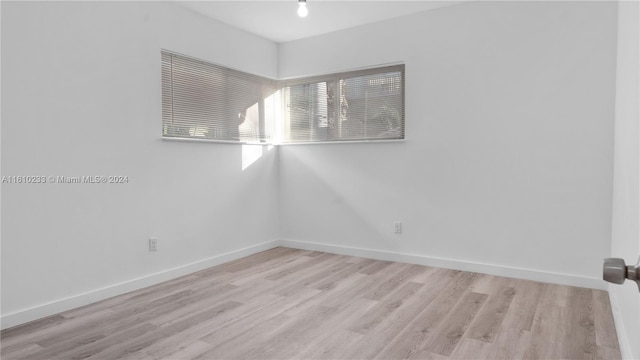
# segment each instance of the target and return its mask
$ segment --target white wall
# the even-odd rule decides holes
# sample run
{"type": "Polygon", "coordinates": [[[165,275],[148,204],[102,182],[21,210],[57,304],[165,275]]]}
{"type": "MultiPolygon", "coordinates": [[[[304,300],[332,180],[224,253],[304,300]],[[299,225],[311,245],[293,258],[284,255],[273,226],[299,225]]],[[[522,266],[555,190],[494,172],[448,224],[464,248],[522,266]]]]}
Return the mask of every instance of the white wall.
{"type": "MultiPolygon", "coordinates": [[[[617,78],[615,132],[614,165],[613,218],[611,257],[623,257],[628,264],[635,264],[640,256],[640,221],[639,204],[640,200],[639,153],[640,92],[639,88],[640,74],[639,70],[640,58],[640,7],[638,2],[624,1],[619,3],[617,78]]],[[[621,340],[621,349],[625,358],[640,359],[640,344],[637,340],[640,333],[640,298],[637,285],[628,281],[622,285],[612,285],[610,291],[617,327],[621,340]]]]}
{"type": "Polygon", "coordinates": [[[280,148],[280,172],[281,236],[293,246],[343,249],[347,252],[367,254],[411,254],[411,259],[418,257],[448,259],[434,263],[456,266],[472,263],[471,269],[602,288],[601,263],[610,253],[613,129],[616,53],[616,3],[598,2],[479,2],[459,5],[280,45],[280,77],[294,77],[401,61],[406,64],[406,142],[381,144],[299,145],[280,148]],[[404,222],[404,235],[393,235],[393,221],[404,222]]]}
{"type": "Polygon", "coordinates": [[[140,285],[139,278],[162,279],[157,273],[177,274],[172,269],[210,259],[227,259],[241,248],[257,249],[280,236],[288,246],[313,243],[334,249],[352,248],[447,259],[444,264],[472,264],[470,268],[533,277],[599,287],[602,258],[610,254],[616,40],[616,4],[583,2],[541,3],[484,2],[465,4],[278,46],[169,4],[151,2],[2,3],[2,175],[129,175],[127,185],[2,185],[2,327],[81,303],[66,300],[105,296],[140,285]],[[288,77],[325,73],[399,61],[407,63],[407,139],[404,143],[285,146],[269,151],[243,172],[241,146],[160,141],[160,72],[159,51],[162,47],[260,75],[288,77]],[[147,237],[159,236],[160,252],[147,253],[147,237]],[[393,235],[393,221],[404,222],[404,235],[393,235]]]}
{"type": "MultiPolygon", "coordinates": [[[[2,2],[2,176],[39,175],[51,176],[128,175],[129,184],[2,184],[2,327],[12,325],[144,284],[141,278],[278,239],[277,188],[277,149],[268,152],[242,172],[242,146],[160,141],[161,117],[160,48],[176,51],[249,72],[272,77],[277,77],[277,48],[276,44],[205,18],[174,5],[157,2],[2,2]],[[147,237],[158,236],[160,249],[156,254],[147,252],[147,237]]],[[[162,276],[151,277],[146,283],[162,280],[162,276]]]]}

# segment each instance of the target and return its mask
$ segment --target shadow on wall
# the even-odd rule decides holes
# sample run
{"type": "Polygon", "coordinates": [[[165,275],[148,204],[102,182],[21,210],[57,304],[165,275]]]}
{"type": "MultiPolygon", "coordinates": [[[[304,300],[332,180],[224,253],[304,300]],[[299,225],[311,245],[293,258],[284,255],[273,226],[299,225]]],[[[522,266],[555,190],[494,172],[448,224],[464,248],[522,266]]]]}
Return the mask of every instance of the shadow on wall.
{"type": "MultiPolygon", "coordinates": [[[[387,251],[401,251],[401,243],[397,242],[390,222],[387,227],[372,214],[371,209],[387,208],[392,212],[397,212],[384,195],[370,191],[363,191],[363,184],[357,182],[358,177],[351,174],[353,172],[362,172],[362,168],[358,167],[341,166],[338,160],[329,165],[314,157],[313,161],[306,157],[307,151],[285,151],[286,175],[281,177],[282,186],[288,188],[283,193],[282,208],[291,213],[282,216],[289,220],[283,237],[292,240],[326,243],[329,238],[331,243],[349,246],[355,246],[353,239],[368,239],[370,247],[381,248],[387,251]],[[318,168],[325,168],[329,166],[342,176],[329,176],[330,172],[319,171],[318,168]],[[308,206],[299,206],[302,204],[311,204],[308,206]]],[[[313,152],[327,150],[317,146],[293,145],[298,150],[304,149],[313,152]]],[[[382,187],[377,179],[370,179],[370,183],[366,185],[366,189],[382,187]]]]}

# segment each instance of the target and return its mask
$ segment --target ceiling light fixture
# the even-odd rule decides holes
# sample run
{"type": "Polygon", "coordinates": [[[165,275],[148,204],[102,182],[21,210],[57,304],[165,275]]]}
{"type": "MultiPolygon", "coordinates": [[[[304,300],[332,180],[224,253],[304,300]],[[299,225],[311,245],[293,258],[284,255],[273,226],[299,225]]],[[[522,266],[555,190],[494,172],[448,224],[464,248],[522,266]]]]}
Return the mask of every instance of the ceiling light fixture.
{"type": "Polygon", "coordinates": [[[298,0],[299,6],[297,13],[299,16],[303,18],[307,16],[308,14],[308,10],[306,6],[306,0],[298,0]]]}

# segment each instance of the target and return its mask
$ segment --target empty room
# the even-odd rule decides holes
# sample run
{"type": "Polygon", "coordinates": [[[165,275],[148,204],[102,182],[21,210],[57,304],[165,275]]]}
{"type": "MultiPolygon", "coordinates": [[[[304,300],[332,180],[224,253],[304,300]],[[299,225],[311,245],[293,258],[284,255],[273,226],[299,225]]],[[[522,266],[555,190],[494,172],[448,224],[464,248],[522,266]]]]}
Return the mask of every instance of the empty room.
{"type": "Polygon", "coordinates": [[[264,0],[246,1],[1,1],[1,192],[1,308],[0,357],[6,359],[640,359],[640,71],[640,3],[636,1],[394,1],[264,0]]]}

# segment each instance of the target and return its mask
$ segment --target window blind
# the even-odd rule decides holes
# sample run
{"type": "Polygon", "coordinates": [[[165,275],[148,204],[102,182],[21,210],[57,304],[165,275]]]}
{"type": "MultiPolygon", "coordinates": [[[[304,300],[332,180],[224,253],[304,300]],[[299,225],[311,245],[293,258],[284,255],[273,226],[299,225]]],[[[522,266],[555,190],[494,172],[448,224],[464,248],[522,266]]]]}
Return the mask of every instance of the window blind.
{"type": "Polygon", "coordinates": [[[172,138],[194,138],[223,141],[244,142],[267,142],[274,136],[277,81],[231,69],[174,53],[162,51],[162,136],[172,138]]]}
{"type": "Polygon", "coordinates": [[[394,66],[342,73],[318,77],[285,81],[282,90],[284,105],[284,142],[311,142],[404,139],[404,65],[394,66]]]}
{"type": "Polygon", "coordinates": [[[291,143],[404,139],[404,65],[391,66],[283,81],[279,81],[246,73],[167,51],[162,51],[162,136],[166,138],[202,139],[227,142],[276,142],[291,143]]]}

